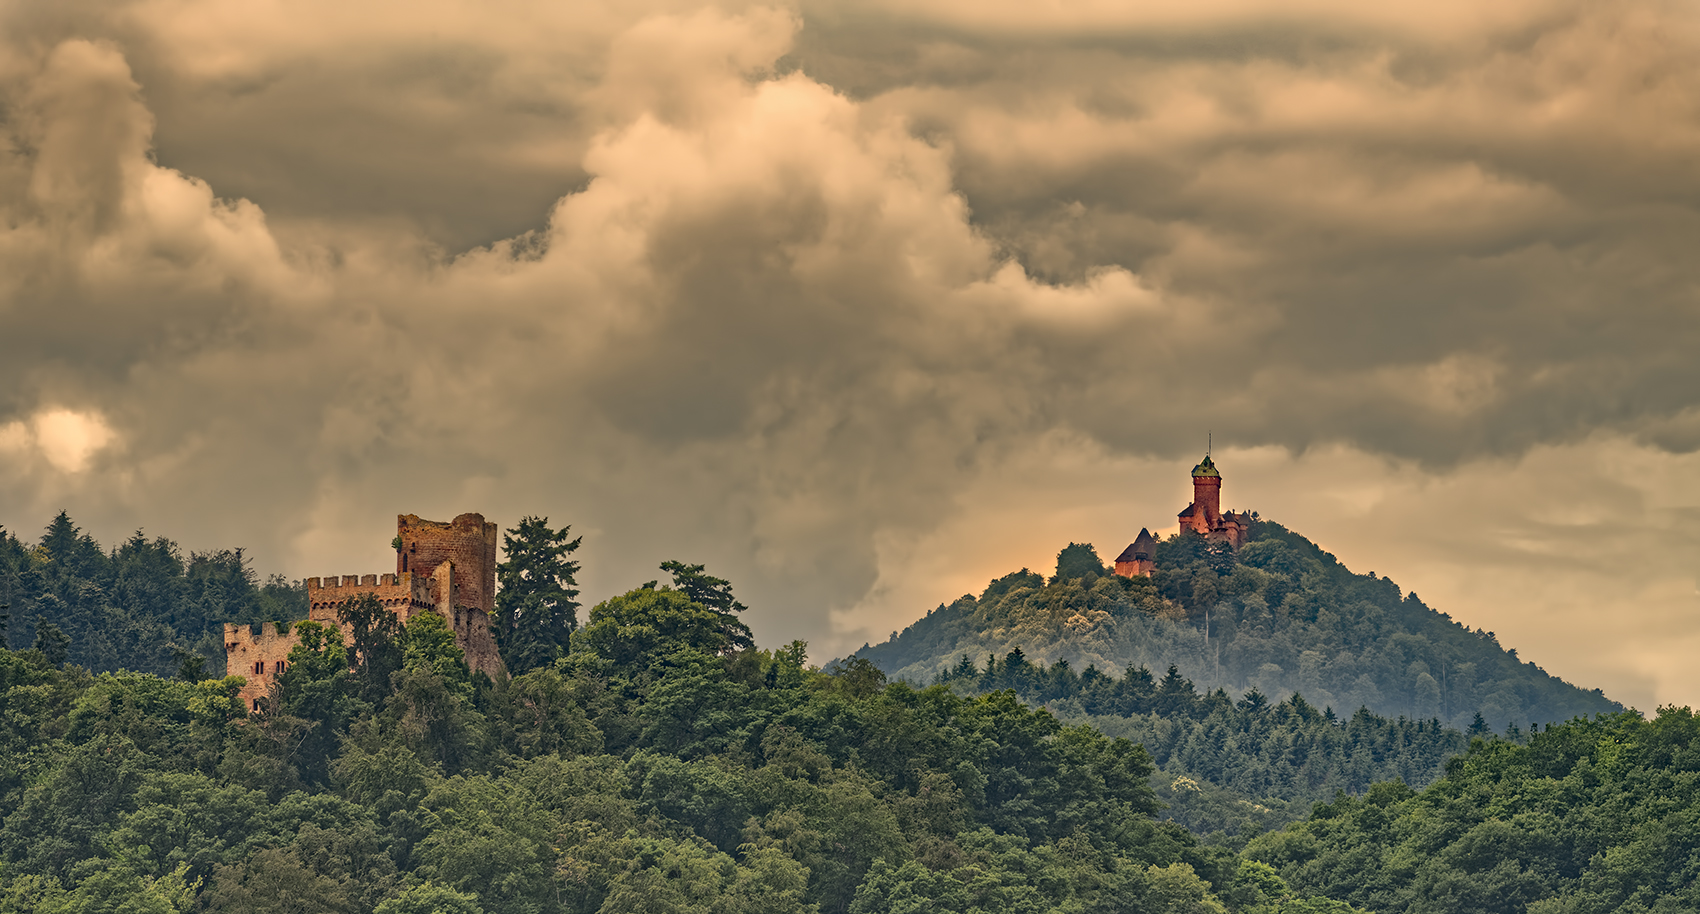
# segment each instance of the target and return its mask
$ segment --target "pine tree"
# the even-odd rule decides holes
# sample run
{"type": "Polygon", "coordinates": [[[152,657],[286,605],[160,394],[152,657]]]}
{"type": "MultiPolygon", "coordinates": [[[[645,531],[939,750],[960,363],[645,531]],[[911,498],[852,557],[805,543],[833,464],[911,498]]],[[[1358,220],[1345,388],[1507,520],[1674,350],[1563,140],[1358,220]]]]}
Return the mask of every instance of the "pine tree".
{"type": "Polygon", "coordinates": [[[570,525],[551,531],[547,517],[526,516],[503,536],[505,561],[497,565],[498,592],[495,599],[497,643],[508,671],[515,675],[549,665],[566,652],[572,631],[577,627],[576,576],[581,564],[565,558],[581,546],[582,537],[569,540],[570,525]]]}

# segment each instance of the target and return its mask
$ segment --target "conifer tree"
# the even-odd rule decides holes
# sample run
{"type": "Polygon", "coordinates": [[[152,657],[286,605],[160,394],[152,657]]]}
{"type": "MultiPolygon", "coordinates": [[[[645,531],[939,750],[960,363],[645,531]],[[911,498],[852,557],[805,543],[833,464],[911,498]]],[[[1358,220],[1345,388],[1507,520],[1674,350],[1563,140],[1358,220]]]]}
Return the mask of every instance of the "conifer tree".
{"type": "Polygon", "coordinates": [[[576,574],[581,564],[565,558],[580,547],[583,537],[569,539],[570,525],[552,531],[546,517],[525,516],[517,527],[508,530],[503,538],[505,560],[497,565],[496,637],[503,660],[511,675],[520,675],[529,670],[549,665],[568,650],[570,635],[577,625],[576,574]]]}

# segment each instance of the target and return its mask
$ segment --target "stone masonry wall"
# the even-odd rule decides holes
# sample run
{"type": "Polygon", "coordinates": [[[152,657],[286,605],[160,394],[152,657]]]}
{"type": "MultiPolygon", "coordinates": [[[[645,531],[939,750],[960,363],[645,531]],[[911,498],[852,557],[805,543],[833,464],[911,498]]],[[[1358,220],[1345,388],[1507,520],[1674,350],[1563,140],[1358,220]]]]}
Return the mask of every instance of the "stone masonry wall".
{"type": "Polygon", "coordinates": [[[453,605],[482,609],[486,613],[494,611],[497,524],[486,522],[480,513],[462,514],[449,523],[424,520],[415,515],[398,515],[398,535],[402,542],[397,558],[397,571],[428,576],[441,562],[452,562],[457,569],[453,605]]]}
{"type": "Polygon", "coordinates": [[[252,624],[224,624],[224,639],[227,659],[226,674],[241,676],[247,680],[239,695],[250,710],[259,710],[259,701],[267,697],[278,673],[283,671],[290,652],[299,641],[291,623],[264,622],[252,624]]]}

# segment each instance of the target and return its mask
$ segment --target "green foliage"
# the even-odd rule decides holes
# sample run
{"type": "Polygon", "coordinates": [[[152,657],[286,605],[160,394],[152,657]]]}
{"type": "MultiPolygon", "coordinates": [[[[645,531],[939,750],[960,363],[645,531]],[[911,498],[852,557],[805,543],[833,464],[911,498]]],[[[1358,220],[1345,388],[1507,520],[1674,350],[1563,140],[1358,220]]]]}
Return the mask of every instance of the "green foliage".
{"type": "Polygon", "coordinates": [[[667,587],[644,586],[608,600],[593,608],[586,626],[574,639],[574,646],[593,653],[623,667],[646,669],[681,650],[716,654],[730,647],[722,614],[693,601],[687,593],[667,587]]]}
{"type": "Polygon", "coordinates": [[[1446,775],[1419,795],[1400,784],[1379,785],[1360,800],[1344,796],[1317,806],[1309,820],[1252,841],[1246,854],[1276,867],[1289,886],[1384,912],[1474,911],[1559,912],[1684,911],[1700,909],[1700,734],[1700,721],[1687,709],[1665,708],[1653,722],[1629,712],[1579,719],[1532,734],[1525,745],[1506,740],[1474,740],[1467,754],[1448,763],[1446,775]]]}
{"type": "Polygon", "coordinates": [[[568,649],[570,635],[577,624],[576,579],[579,563],[565,558],[579,548],[583,537],[568,540],[571,525],[552,531],[546,517],[528,516],[503,535],[505,560],[497,565],[494,631],[507,670],[516,675],[551,664],[568,649]]]}
{"type": "Polygon", "coordinates": [[[339,621],[350,628],[354,670],[359,697],[368,702],[378,701],[387,693],[391,676],[402,666],[401,624],[396,614],[370,593],[363,593],[344,602],[337,610],[339,621]]]}
{"type": "Polygon", "coordinates": [[[1052,579],[1053,583],[1077,581],[1088,587],[1098,579],[1109,573],[1109,569],[1100,558],[1092,544],[1071,543],[1058,553],[1055,574],[1052,579]]]}
{"type": "Polygon", "coordinates": [[[374,914],[485,914],[475,894],[459,892],[446,886],[430,882],[426,882],[409,888],[375,908],[374,914]]]}
{"type": "Polygon", "coordinates": [[[660,569],[673,575],[675,589],[685,593],[692,602],[712,610],[720,616],[727,647],[735,651],[755,646],[751,630],[736,616],[748,608],[735,599],[730,581],[705,574],[705,565],[687,565],[674,560],[661,563],[660,569]]]}
{"type": "Polygon", "coordinates": [[[193,657],[202,657],[204,668],[219,676],[225,668],[221,624],[305,618],[307,611],[305,586],[275,577],[259,582],[242,550],[230,549],[186,555],[166,538],[147,539],[140,531],[107,552],[61,511],[33,547],[0,528],[0,604],[8,606],[12,624],[5,626],[0,646],[16,648],[37,643],[51,655],[93,671],[139,670],[165,676],[193,670],[193,657]]]}

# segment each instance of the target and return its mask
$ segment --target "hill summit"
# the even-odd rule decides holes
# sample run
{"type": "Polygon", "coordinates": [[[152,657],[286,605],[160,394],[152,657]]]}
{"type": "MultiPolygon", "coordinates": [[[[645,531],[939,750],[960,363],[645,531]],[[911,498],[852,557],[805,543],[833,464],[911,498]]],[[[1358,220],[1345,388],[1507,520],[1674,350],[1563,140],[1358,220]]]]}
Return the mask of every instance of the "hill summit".
{"type": "Polygon", "coordinates": [[[1091,545],[1071,543],[1060,552],[1050,578],[1025,568],[991,581],[983,591],[939,606],[890,640],[854,652],[893,677],[927,683],[1018,650],[1038,675],[1056,678],[1144,676],[1172,665],[1205,692],[1221,689],[1237,696],[1254,689],[1274,702],[1298,692],[1313,705],[1348,713],[1363,706],[1380,715],[1436,720],[1456,728],[1547,723],[1623,708],[1597,690],[1584,690],[1555,677],[1500,645],[1493,632],[1469,628],[1373,573],[1355,574],[1307,538],[1249,512],[1233,518],[1245,528],[1229,534],[1189,527],[1156,544],[1144,574],[1113,573],[1091,545]]]}

